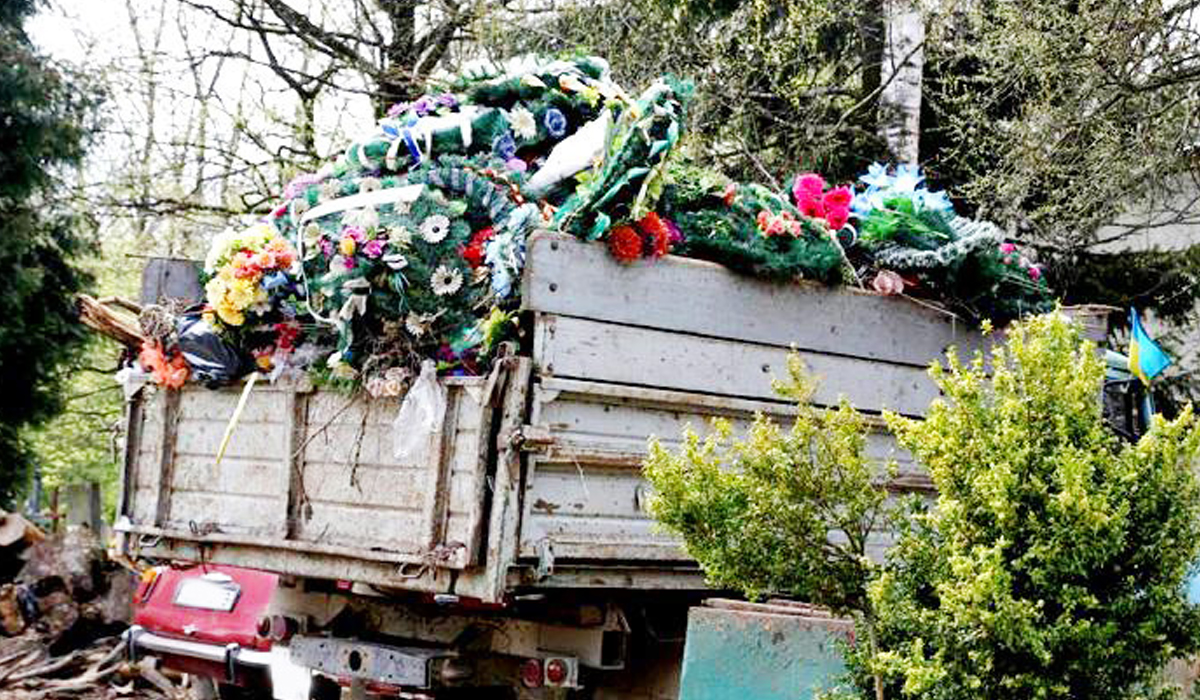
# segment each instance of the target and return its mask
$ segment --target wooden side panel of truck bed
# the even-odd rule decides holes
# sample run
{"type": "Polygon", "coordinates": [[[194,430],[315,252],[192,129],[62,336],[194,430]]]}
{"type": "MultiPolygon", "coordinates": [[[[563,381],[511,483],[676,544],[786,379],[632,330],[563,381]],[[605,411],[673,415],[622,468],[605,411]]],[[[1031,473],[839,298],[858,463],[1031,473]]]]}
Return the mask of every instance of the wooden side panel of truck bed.
{"type": "MultiPolygon", "coordinates": [[[[678,543],[657,529],[645,511],[649,493],[639,471],[649,435],[674,445],[687,424],[703,434],[711,418],[723,417],[743,428],[761,411],[785,422],[791,410],[772,390],[772,380],[785,374],[787,354],[794,349],[821,382],[814,400],[830,406],[844,396],[860,410],[876,413],[886,410],[920,417],[937,393],[925,370],[952,345],[967,353],[981,346],[981,337],[948,314],[902,299],[810,284],[773,284],[740,276],[712,263],[676,258],[622,265],[612,262],[604,248],[561,237],[539,236],[530,241],[523,298],[534,315],[535,382],[530,423],[542,438],[541,450],[530,454],[523,500],[520,556],[539,563],[545,580],[555,579],[547,560],[558,570],[596,570],[598,563],[685,564],[689,559],[678,543]]],[[[892,456],[901,463],[900,487],[922,488],[926,481],[883,430],[872,436],[868,449],[882,460],[892,456]]],[[[587,575],[573,575],[569,580],[586,584],[587,575]]]]}

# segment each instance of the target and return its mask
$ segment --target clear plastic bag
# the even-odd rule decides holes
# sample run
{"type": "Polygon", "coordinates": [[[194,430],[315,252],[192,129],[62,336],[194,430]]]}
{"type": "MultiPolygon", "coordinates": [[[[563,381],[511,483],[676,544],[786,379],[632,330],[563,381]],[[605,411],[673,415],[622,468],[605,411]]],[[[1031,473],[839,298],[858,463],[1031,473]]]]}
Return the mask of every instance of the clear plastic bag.
{"type": "Polygon", "coordinates": [[[423,466],[436,464],[440,453],[443,427],[447,407],[446,390],[437,380],[436,364],[430,359],[422,363],[420,374],[404,398],[393,424],[395,436],[394,456],[403,465],[423,466]]]}

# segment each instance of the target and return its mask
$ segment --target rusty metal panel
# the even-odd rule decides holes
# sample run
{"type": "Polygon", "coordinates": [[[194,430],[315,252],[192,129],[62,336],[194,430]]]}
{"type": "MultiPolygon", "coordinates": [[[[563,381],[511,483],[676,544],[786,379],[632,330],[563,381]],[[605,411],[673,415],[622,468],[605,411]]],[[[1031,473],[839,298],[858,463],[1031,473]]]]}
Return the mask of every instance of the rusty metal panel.
{"type": "Polygon", "coordinates": [[[679,700],[809,700],[838,686],[845,669],[838,644],[853,640],[853,626],[850,621],[831,617],[803,607],[737,602],[727,607],[694,607],[689,611],[679,700]]]}
{"type": "Polygon", "coordinates": [[[161,303],[171,299],[188,305],[205,300],[204,287],[200,284],[199,273],[202,265],[200,261],[183,259],[154,257],[147,260],[143,270],[141,290],[141,304],[161,303]]]}

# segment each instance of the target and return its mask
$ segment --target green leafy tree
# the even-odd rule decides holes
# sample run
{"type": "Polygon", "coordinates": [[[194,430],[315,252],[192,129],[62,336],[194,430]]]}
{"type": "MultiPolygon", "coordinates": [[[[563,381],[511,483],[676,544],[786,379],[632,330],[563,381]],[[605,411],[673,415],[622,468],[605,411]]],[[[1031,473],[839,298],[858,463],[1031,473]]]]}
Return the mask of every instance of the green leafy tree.
{"type": "Polygon", "coordinates": [[[10,503],[25,483],[31,459],[22,429],[45,422],[60,409],[64,366],[80,349],[85,333],[75,319],[74,293],[87,283],[87,277],[74,262],[91,248],[80,219],[57,198],[63,186],[59,177],[82,160],[96,96],[56,69],[35,51],[22,27],[35,8],[32,0],[13,0],[0,5],[0,161],[0,303],[0,451],[0,506],[10,503]]]}
{"type": "Polygon", "coordinates": [[[1149,432],[1136,444],[1123,443],[1106,429],[1097,397],[1105,374],[1102,359],[1061,314],[1050,314],[1013,326],[986,364],[982,355],[967,365],[951,360],[931,373],[945,399],[935,401],[924,421],[887,416],[899,442],[927,469],[939,493],[936,506],[917,516],[904,530],[885,570],[869,586],[885,652],[871,662],[873,670],[887,674],[904,694],[924,698],[1130,698],[1151,687],[1167,659],[1194,651],[1200,638],[1200,616],[1184,595],[1182,582],[1200,552],[1200,483],[1195,472],[1200,433],[1190,407],[1171,422],[1156,416],[1149,432]]]}

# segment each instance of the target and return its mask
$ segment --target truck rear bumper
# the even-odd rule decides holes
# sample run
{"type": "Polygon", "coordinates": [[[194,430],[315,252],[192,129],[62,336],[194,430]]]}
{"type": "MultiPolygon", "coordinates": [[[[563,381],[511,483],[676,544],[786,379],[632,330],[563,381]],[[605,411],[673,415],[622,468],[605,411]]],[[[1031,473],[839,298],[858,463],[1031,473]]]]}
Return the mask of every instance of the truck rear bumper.
{"type": "Polygon", "coordinates": [[[189,671],[205,671],[216,680],[225,683],[241,683],[248,675],[269,678],[273,695],[278,700],[307,700],[311,681],[311,671],[292,662],[288,648],[277,646],[270,651],[246,649],[235,643],[224,645],[177,639],[153,633],[133,624],[122,636],[130,661],[136,661],[139,657],[153,656],[162,659],[169,666],[178,661],[189,671]]]}

